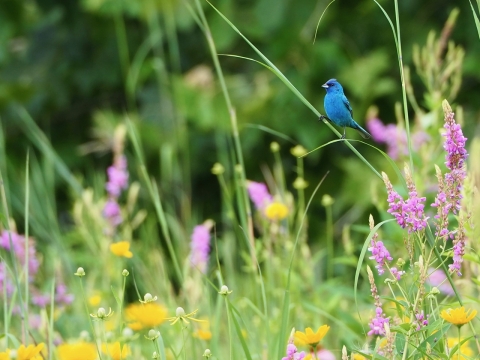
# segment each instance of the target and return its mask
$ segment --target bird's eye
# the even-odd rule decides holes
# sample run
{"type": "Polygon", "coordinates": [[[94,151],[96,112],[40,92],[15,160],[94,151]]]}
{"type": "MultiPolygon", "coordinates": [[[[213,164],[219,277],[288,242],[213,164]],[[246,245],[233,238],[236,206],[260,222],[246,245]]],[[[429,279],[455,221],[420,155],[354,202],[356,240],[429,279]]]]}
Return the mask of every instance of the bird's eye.
{"type": "Polygon", "coordinates": [[[334,85],[334,83],[333,83],[326,84],[330,87],[333,87],[334,85]]]}

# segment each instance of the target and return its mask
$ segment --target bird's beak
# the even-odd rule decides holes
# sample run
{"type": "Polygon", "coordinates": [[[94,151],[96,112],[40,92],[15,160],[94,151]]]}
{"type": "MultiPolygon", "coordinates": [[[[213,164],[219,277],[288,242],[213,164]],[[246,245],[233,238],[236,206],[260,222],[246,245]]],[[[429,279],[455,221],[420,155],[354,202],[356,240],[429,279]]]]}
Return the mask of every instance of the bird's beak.
{"type": "Polygon", "coordinates": [[[321,87],[328,88],[328,85],[326,83],[322,85],[323,86],[321,87]]]}

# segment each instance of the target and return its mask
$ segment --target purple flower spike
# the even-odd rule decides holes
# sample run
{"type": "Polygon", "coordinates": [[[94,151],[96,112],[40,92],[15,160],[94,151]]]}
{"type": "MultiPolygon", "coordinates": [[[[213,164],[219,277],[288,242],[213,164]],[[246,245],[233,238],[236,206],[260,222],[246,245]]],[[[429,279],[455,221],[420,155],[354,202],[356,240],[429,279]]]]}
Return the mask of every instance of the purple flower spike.
{"type": "Polygon", "coordinates": [[[377,262],[376,268],[377,268],[379,276],[380,275],[381,275],[385,272],[384,268],[386,261],[392,261],[393,259],[390,255],[389,251],[387,250],[382,241],[376,241],[373,238],[371,244],[372,246],[367,249],[372,253],[372,256],[368,258],[377,262]]]}
{"type": "MultiPolygon", "coordinates": [[[[405,129],[402,128],[394,124],[390,124],[384,125],[381,120],[374,116],[367,120],[367,128],[370,132],[374,141],[381,143],[385,143],[387,147],[387,152],[390,157],[395,160],[399,159],[402,156],[408,155],[407,135],[405,129]]],[[[418,150],[429,138],[428,134],[422,131],[418,131],[412,134],[412,146],[414,150],[418,150]]]]}
{"type": "Polygon", "coordinates": [[[72,303],[74,299],[74,295],[72,294],[67,293],[67,289],[66,285],[61,283],[57,285],[55,299],[56,303],[59,304],[68,305],[72,303]]]}
{"type": "Polygon", "coordinates": [[[427,225],[427,220],[428,218],[424,216],[424,203],[427,199],[424,197],[418,197],[417,192],[413,183],[409,184],[409,198],[405,202],[403,208],[406,214],[405,220],[409,228],[409,232],[419,231],[424,229],[427,225]]]}
{"type": "Polygon", "coordinates": [[[449,267],[450,272],[456,272],[458,276],[462,276],[461,269],[461,265],[463,261],[463,257],[465,253],[465,248],[466,236],[463,222],[464,221],[460,220],[459,225],[456,236],[453,242],[453,264],[450,264],[449,267]]]}
{"type": "Polygon", "coordinates": [[[405,274],[405,271],[399,271],[396,267],[392,267],[390,270],[391,273],[396,279],[398,282],[401,278],[401,276],[405,274]]]}
{"type": "Polygon", "coordinates": [[[248,181],[247,186],[248,193],[251,200],[255,206],[257,210],[262,210],[269,204],[273,201],[273,199],[268,190],[266,184],[250,181],[248,181]]]}
{"type": "Polygon", "coordinates": [[[128,186],[128,181],[129,175],[127,169],[127,161],[124,155],[118,157],[114,162],[114,164],[107,169],[107,173],[108,181],[106,184],[106,189],[109,194],[114,197],[118,198],[120,195],[122,190],[126,189],[128,186]]]}
{"type": "MultiPolygon", "coordinates": [[[[2,247],[6,250],[11,251],[10,240],[10,236],[14,253],[22,266],[24,266],[25,262],[25,243],[27,240],[24,236],[12,231],[10,232],[3,230],[0,237],[0,247],[2,247]]],[[[34,275],[37,273],[40,265],[39,261],[36,255],[36,250],[33,238],[28,238],[28,258],[29,280],[33,280],[34,275]]]]}
{"type": "Polygon", "coordinates": [[[420,328],[428,325],[428,320],[425,316],[423,309],[421,312],[415,314],[416,321],[415,322],[417,326],[416,325],[416,330],[418,331],[422,329],[420,328]]]}
{"type": "Polygon", "coordinates": [[[307,354],[303,351],[299,353],[295,345],[290,343],[287,346],[286,354],[287,356],[282,358],[282,360],[303,360],[306,355],[307,354]]]}
{"type": "Polygon", "coordinates": [[[445,139],[444,146],[446,152],[445,161],[446,167],[451,171],[442,176],[440,169],[436,167],[439,191],[432,206],[437,208],[437,214],[435,217],[437,220],[437,228],[436,235],[446,240],[449,238],[453,239],[454,234],[448,230],[448,213],[457,214],[461,207],[461,202],[462,196],[461,192],[466,175],[465,163],[468,156],[465,146],[467,138],[464,137],[460,125],[455,122],[454,114],[448,102],[445,99],[442,104],[445,115],[445,122],[444,127],[446,131],[444,135],[445,139]]]}
{"type": "Polygon", "coordinates": [[[385,324],[389,324],[389,318],[385,318],[381,307],[377,307],[376,310],[376,315],[371,321],[369,325],[370,326],[370,330],[367,335],[385,335],[386,333],[385,328],[385,324]]]}
{"type": "Polygon", "coordinates": [[[122,217],[120,211],[120,207],[116,200],[117,199],[111,198],[109,199],[108,199],[104,207],[103,211],[103,215],[110,223],[114,228],[122,222],[122,217]]]}
{"type": "Polygon", "coordinates": [[[190,248],[191,246],[190,262],[191,266],[199,269],[202,273],[206,272],[209,258],[210,246],[210,230],[213,226],[213,220],[207,220],[203,224],[195,226],[195,227],[191,236],[191,241],[190,248]]]}
{"type": "Polygon", "coordinates": [[[409,197],[405,202],[403,199],[394,189],[388,177],[385,173],[382,173],[384,182],[386,186],[388,194],[387,200],[389,204],[389,208],[387,211],[395,217],[399,225],[403,228],[408,228],[409,233],[423,230],[427,225],[428,217],[425,217],[424,212],[424,203],[427,199],[424,197],[419,197],[408,167],[406,165],[405,170],[407,185],[409,192],[409,197]]]}

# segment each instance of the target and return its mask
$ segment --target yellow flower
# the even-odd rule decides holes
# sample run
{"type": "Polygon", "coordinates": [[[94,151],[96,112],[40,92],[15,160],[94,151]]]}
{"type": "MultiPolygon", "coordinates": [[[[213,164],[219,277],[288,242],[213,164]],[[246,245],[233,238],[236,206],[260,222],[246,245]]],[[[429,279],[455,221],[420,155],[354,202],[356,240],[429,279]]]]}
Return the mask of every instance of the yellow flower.
{"type": "Polygon", "coordinates": [[[353,360],[367,360],[367,358],[362,355],[361,355],[357,353],[353,354],[353,360]]]}
{"type": "Polygon", "coordinates": [[[212,338],[212,334],[210,330],[198,329],[197,330],[194,334],[194,336],[202,340],[209,340],[212,338]]]}
{"type": "Polygon", "coordinates": [[[209,324],[208,320],[204,320],[206,321],[204,322],[199,323],[199,327],[200,326],[193,335],[193,336],[198,338],[202,340],[210,340],[212,337],[212,333],[211,333],[209,324]]]}
{"type": "MultiPolygon", "coordinates": [[[[40,354],[45,345],[44,343],[41,343],[37,345],[30,345],[26,347],[22,344],[16,351],[16,360],[41,360],[44,358],[40,354]]],[[[4,352],[0,352],[0,360],[10,360],[10,352],[12,351],[8,349],[4,352]]]]}
{"type": "Polygon", "coordinates": [[[112,243],[110,246],[110,251],[116,256],[129,258],[133,257],[133,253],[129,250],[131,244],[127,241],[119,241],[121,242],[112,243]]]}
{"type": "MultiPolygon", "coordinates": [[[[472,350],[468,345],[468,341],[463,343],[460,347],[455,353],[455,354],[450,357],[450,359],[455,360],[463,360],[472,359],[474,355],[474,354],[472,350]]],[[[447,341],[448,347],[450,350],[450,354],[452,350],[458,343],[458,338],[448,338],[447,341]]]]}
{"type": "Polygon", "coordinates": [[[308,345],[312,347],[316,347],[329,330],[331,328],[327,325],[324,325],[318,328],[317,332],[314,333],[312,329],[309,327],[306,328],[305,332],[296,331],[295,334],[295,340],[301,345],[308,345]]]}
{"type": "Polygon", "coordinates": [[[161,305],[151,302],[153,303],[139,304],[132,304],[128,306],[125,310],[125,315],[126,319],[130,322],[128,325],[132,330],[140,330],[146,328],[152,328],[166,321],[166,317],[167,313],[166,309],[161,305]]]}
{"type": "Polygon", "coordinates": [[[96,307],[100,304],[101,300],[101,296],[99,295],[93,295],[88,299],[89,303],[92,307],[96,307]]]}
{"type": "Polygon", "coordinates": [[[122,348],[120,345],[120,342],[116,342],[113,344],[108,344],[108,350],[107,352],[107,347],[104,343],[102,346],[102,351],[106,354],[110,356],[113,360],[121,360],[126,359],[127,356],[131,354],[130,348],[125,343],[122,348]]]}
{"type": "Polygon", "coordinates": [[[271,220],[281,220],[287,217],[288,213],[288,209],[287,206],[279,202],[274,202],[266,206],[266,207],[264,211],[267,218],[271,220]]]}
{"type": "Polygon", "coordinates": [[[477,312],[476,310],[466,311],[463,306],[459,308],[443,310],[441,313],[441,317],[448,322],[457,326],[461,326],[469,322],[476,316],[477,312]]]}
{"type": "Polygon", "coordinates": [[[97,359],[97,351],[96,346],[92,343],[82,342],[71,344],[66,343],[62,344],[57,347],[58,356],[60,360],[93,360],[97,359]]]}

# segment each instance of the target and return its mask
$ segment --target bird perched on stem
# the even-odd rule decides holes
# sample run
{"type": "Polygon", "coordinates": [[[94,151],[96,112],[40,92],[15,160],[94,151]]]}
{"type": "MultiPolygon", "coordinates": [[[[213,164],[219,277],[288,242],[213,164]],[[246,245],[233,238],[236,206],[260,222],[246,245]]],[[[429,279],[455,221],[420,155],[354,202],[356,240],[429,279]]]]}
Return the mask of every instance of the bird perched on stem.
{"type": "MultiPolygon", "coordinates": [[[[326,95],[324,99],[324,106],[328,120],[339,126],[343,127],[343,134],[342,139],[345,139],[345,128],[348,127],[355,129],[361,134],[363,138],[367,139],[372,136],[353,119],[353,112],[349,102],[344,93],[341,84],[335,79],[331,79],[321,86],[326,89],[326,95]]],[[[322,115],[319,120],[326,118],[322,115]]]]}

